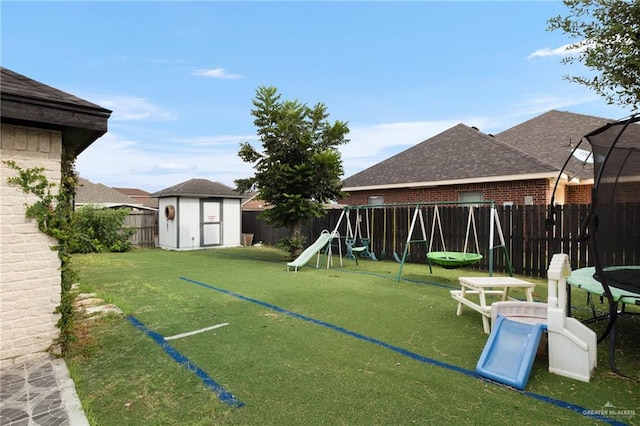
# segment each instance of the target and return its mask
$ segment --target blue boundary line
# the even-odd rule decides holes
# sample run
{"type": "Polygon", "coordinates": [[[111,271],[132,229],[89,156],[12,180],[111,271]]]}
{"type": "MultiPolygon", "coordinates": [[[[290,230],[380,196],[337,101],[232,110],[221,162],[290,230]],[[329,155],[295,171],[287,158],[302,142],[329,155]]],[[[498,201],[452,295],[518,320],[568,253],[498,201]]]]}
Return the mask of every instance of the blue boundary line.
{"type": "MultiPolygon", "coordinates": [[[[259,305],[292,317],[318,325],[331,329],[367,342],[372,343],[400,354],[408,357],[417,361],[440,367],[500,386],[510,387],[487,379],[470,370],[423,356],[407,350],[368,336],[319,320],[255,299],[224,289],[184,277],[179,277],[180,280],[222,293],[249,302],[259,305]]],[[[554,405],[558,407],[570,410],[588,418],[605,422],[612,425],[619,426],[623,426],[626,424],[599,414],[591,414],[590,410],[575,404],[527,391],[516,391],[524,395],[540,401],[554,405]]]]}
{"type": "Polygon", "coordinates": [[[176,362],[184,367],[189,371],[194,373],[204,384],[208,388],[217,395],[220,401],[232,407],[239,408],[245,405],[242,401],[238,400],[234,395],[227,391],[203,370],[195,365],[186,357],[181,354],[166,341],[162,335],[149,329],[137,319],[130,315],[126,317],[131,324],[151,338],[157,344],[176,362]]]}

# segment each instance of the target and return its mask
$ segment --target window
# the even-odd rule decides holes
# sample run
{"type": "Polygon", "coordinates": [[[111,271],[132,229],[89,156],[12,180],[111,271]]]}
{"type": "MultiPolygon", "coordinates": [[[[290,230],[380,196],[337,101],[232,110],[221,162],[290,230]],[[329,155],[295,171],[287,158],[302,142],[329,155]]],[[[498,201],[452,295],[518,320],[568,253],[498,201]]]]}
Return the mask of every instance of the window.
{"type": "Polygon", "coordinates": [[[369,196],[368,199],[368,204],[371,205],[383,205],[384,203],[384,196],[369,196]]]}
{"type": "Polygon", "coordinates": [[[462,202],[482,202],[483,200],[482,192],[460,192],[459,195],[459,201],[462,202]]]}

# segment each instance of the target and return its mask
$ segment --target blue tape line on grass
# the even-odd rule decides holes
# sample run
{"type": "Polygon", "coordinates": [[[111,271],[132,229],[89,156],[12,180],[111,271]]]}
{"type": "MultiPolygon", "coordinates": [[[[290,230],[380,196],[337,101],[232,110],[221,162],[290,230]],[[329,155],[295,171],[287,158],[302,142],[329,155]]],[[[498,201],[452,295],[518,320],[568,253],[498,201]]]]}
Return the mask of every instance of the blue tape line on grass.
{"type": "Polygon", "coordinates": [[[129,315],[127,319],[130,323],[150,337],[176,362],[195,374],[211,391],[218,395],[220,401],[230,406],[239,408],[246,404],[237,399],[234,395],[227,391],[203,370],[193,364],[188,358],[181,354],[166,341],[160,334],[149,329],[134,317],[129,315]]]}
{"type": "Polygon", "coordinates": [[[237,293],[183,277],[179,279],[207,288],[268,308],[286,315],[322,326],[383,347],[413,359],[426,363],[435,365],[474,377],[482,378],[473,371],[448,364],[429,358],[420,355],[368,336],[366,336],[339,326],[299,314],[259,300],[250,298],[237,293]]]}
{"type": "MultiPolygon", "coordinates": [[[[184,277],[179,277],[181,280],[229,295],[233,297],[259,305],[298,319],[299,319],[337,331],[367,342],[372,343],[400,354],[421,362],[451,370],[483,381],[502,385],[477,374],[473,371],[423,356],[368,336],[319,320],[297,313],[289,311],[280,307],[224,289],[184,277]]],[[[596,413],[592,413],[592,411],[580,406],[535,393],[524,391],[518,391],[522,394],[538,400],[555,406],[573,411],[588,418],[602,421],[615,426],[625,425],[626,424],[596,413]]]]}

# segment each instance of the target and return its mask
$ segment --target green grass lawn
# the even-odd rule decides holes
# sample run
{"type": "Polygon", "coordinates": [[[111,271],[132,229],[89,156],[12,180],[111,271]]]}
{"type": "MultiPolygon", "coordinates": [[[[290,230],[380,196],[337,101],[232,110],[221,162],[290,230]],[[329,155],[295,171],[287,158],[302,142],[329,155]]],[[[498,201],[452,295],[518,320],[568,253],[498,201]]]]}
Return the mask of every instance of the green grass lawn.
{"type": "MultiPolygon", "coordinates": [[[[457,287],[458,275],[487,275],[476,271],[434,268],[431,275],[426,265],[405,264],[401,282],[395,282],[399,264],[392,261],[379,262],[345,260],[344,268],[318,269],[308,266],[295,273],[286,271],[286,255],[272,248],[243,247],[231,249],[174,252],[155,249],[136,250],[128,253],[76,255],[72,261],[80,273],[80,292],[94,292],[108,303],[113,303],[157,334],[167,337],[223,323],[230,325],[168,342],[173,348],[245,405],[239,408],[227,405],[203,383],[202,377],[178,364],[151,337],[132,325],[124,315],[77,323],[79,339],[68,362],[78,393],[91,423],[95,425],[275,425],[342,424],[346,425],[463,424],[598,424],[597,420],[563,407],[564,403],[590,410],[631,410],[631,416],[615,415],[610,418],[626,424],[640,424],[640,385],[610,372],[605,342],[599,346],[599,368],[589,384],[550,374],[544,357],[535,360],[525,393],[464,374],[474,369],[488,336],[483,332],[480,314],[465,308],[461,316],[455,316],[456,306],[448,291],[457,287]]],[[[626,317],[621,323],[618,360],[621,368],[640,380],[640,321],[626,317]]],[[[588,315],[582,295],[573,293],[577,316],[588,315]]],[[[535,280],[537,301],[546,300],[546,281],[535,280]]]]}

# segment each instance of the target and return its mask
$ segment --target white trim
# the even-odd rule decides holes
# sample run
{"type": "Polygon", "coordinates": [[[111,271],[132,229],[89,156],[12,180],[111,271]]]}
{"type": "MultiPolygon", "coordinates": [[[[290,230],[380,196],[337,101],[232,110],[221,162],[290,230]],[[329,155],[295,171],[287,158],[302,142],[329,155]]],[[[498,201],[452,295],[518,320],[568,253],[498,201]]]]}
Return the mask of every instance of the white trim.
{"type": "MultiPolygon", "coordinates": [[[[512,175],[496,176],[475,178],[444,180],[440,181],[418,182],[412,182],[392,184],[373,185],[352,187],[343,187],[342,190],[346,192],[373,190],[398,189],[432,187],[469,184],[482,183],[488,183],[510,181],[516,181],[540,179],[554,179],[558,177],[558,172],[543,172],[530,174],[512,175]]],[[[574,178],[569,182],[572,184],[582,184],[593,183],[593,178],[580,180],[574,178]]],[[[566,181],[567,177],[563,172],[562,179],[566,181]]]]}
{"type": "Polygon", "coordinates": [[[158,209],[156,208],[144,206],[143,204],[124,203],[114,202],[79,202],[74,204],[76,207],[80,207],[84,206],[91,205],[95,206],[99,208],[126,208],[144,210],[158,211],[158,209]]]}

